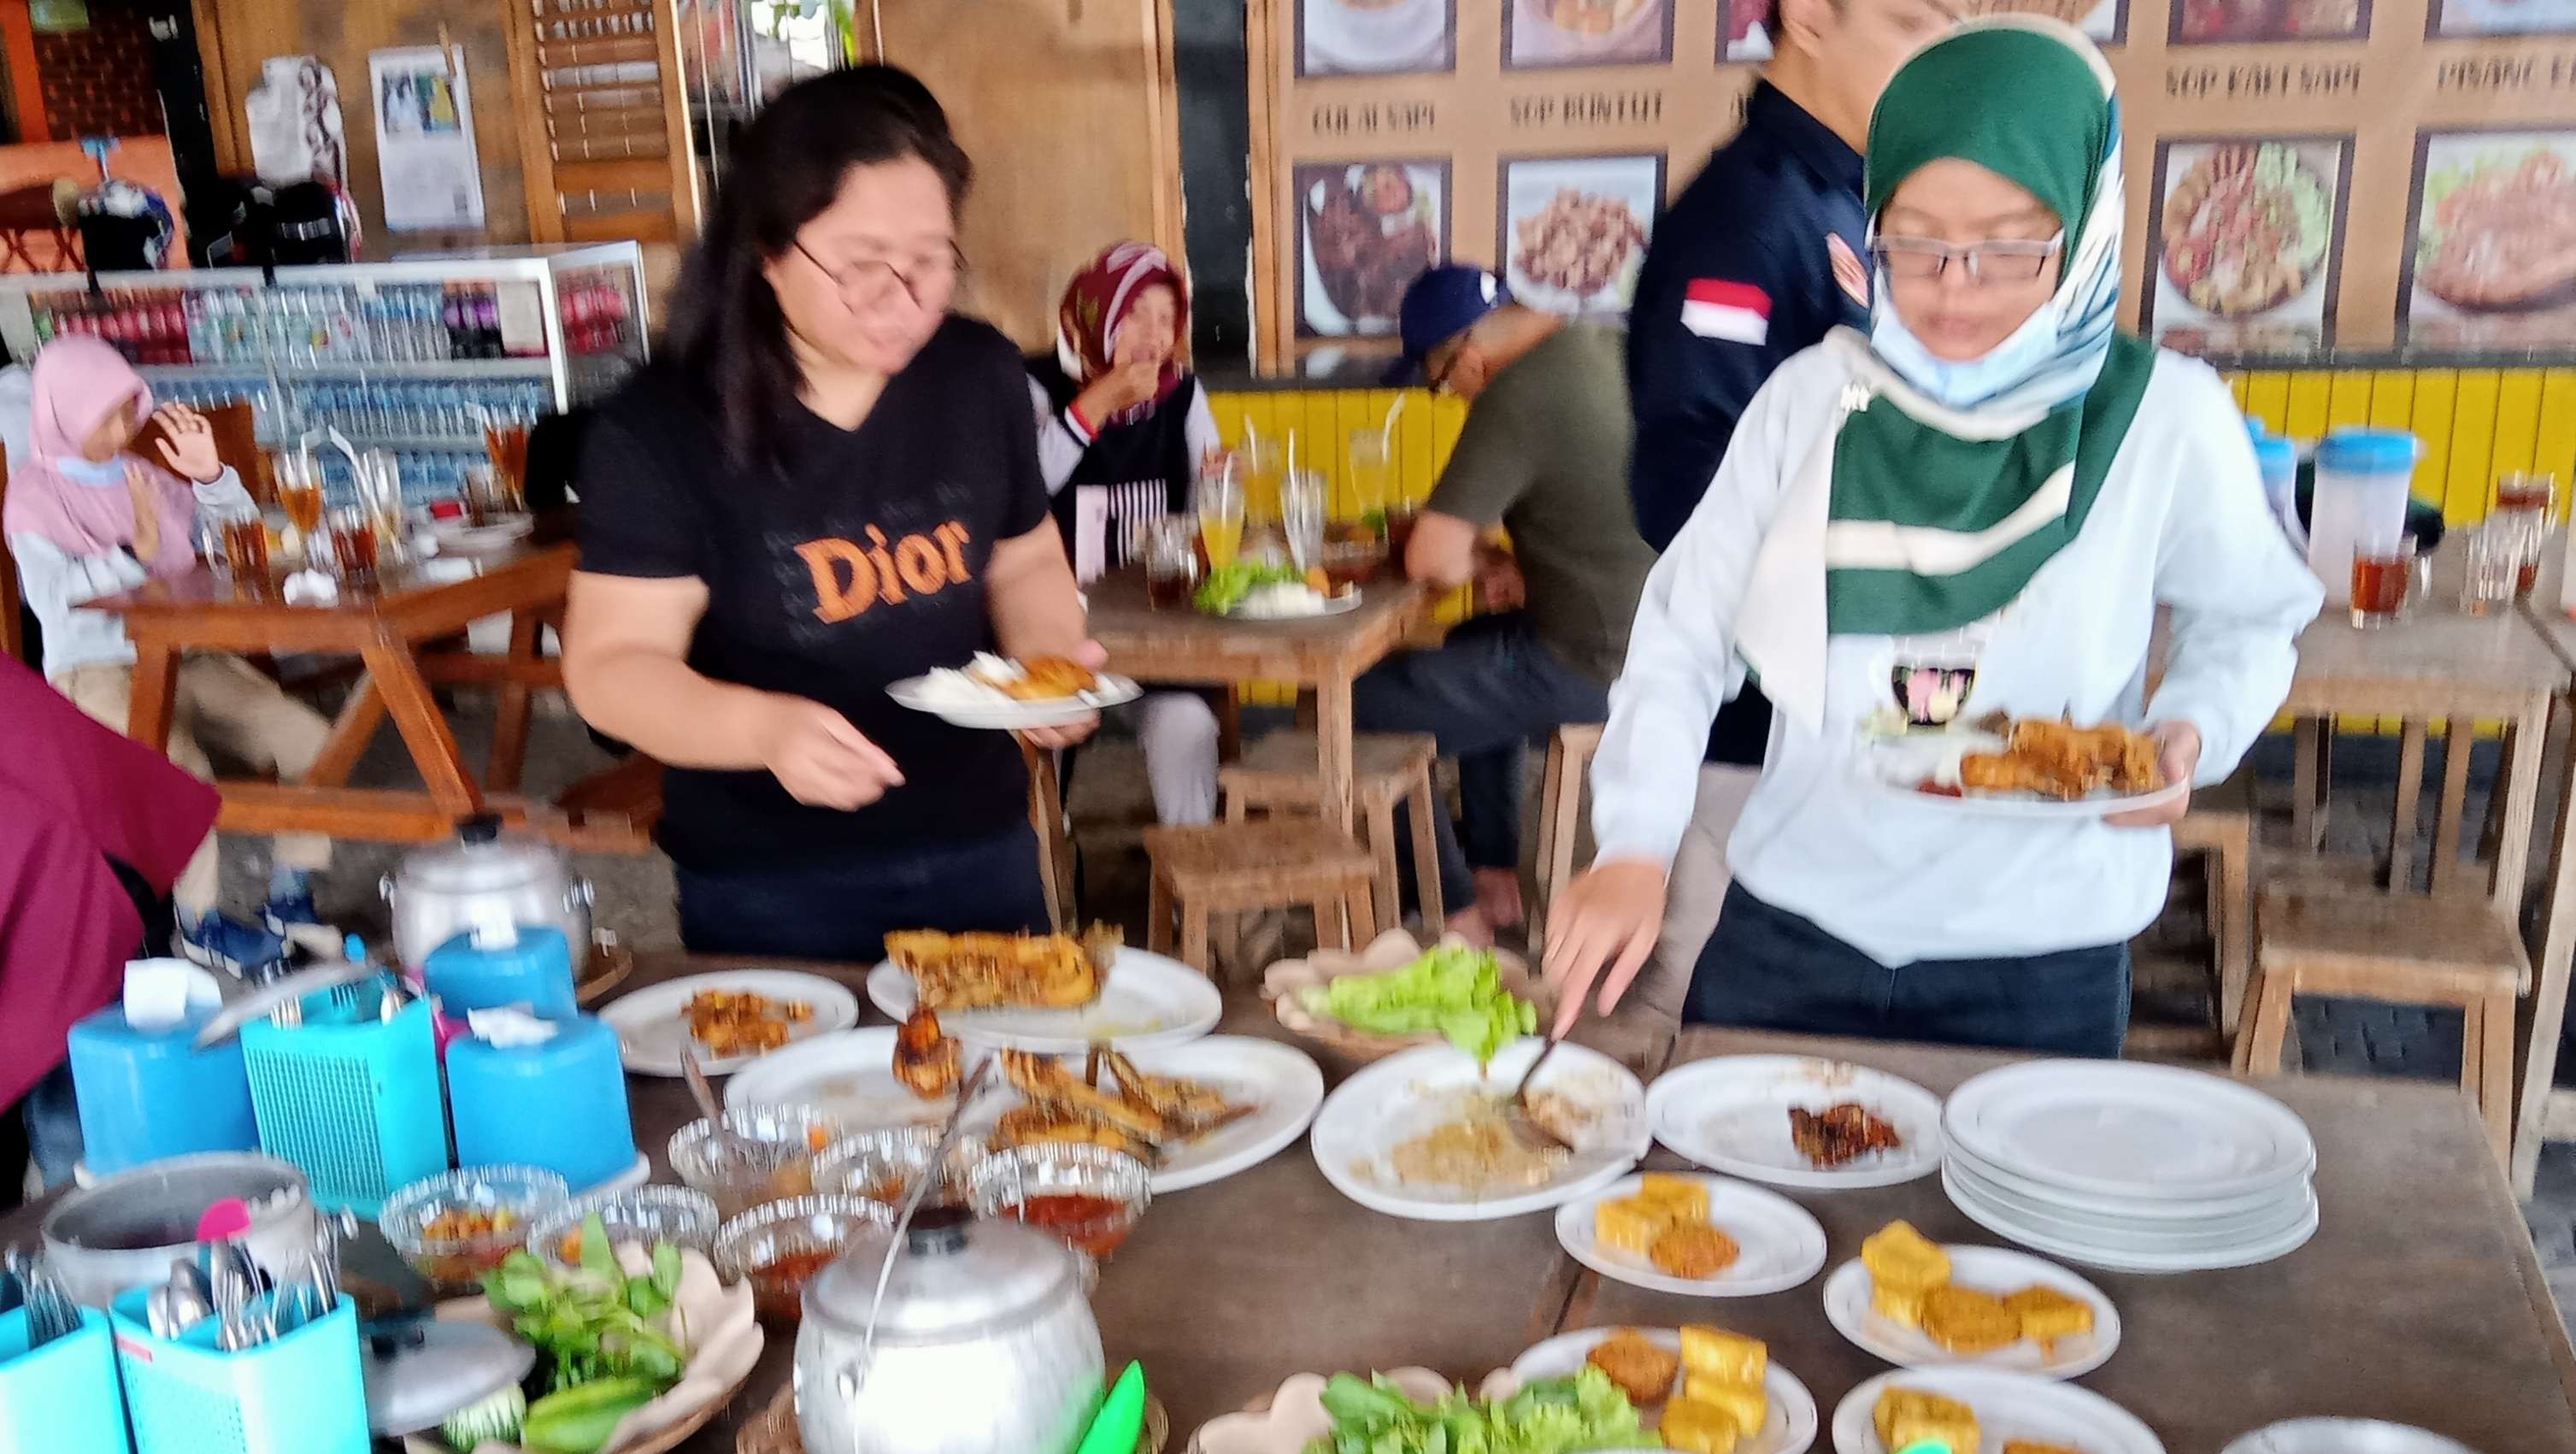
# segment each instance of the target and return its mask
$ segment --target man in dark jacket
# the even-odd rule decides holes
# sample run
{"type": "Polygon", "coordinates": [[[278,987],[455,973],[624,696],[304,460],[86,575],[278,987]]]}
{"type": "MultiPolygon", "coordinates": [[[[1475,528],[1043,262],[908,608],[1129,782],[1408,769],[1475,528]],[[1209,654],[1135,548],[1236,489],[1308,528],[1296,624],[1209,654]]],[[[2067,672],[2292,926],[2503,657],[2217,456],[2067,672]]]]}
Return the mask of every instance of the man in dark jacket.
{"type": "MultiPolygon", "coordinates": [[[[1639,532],[1658,552],[1670,544],[1706,492],[1744,409],[1776,367],[1841,325],[1866,329],[1869,291],[1861,150],[1877,98],[1905,55],[1957,20],[1955,0],[1779,0],[1770,24],[1773,55],[1746,104],[1743,130],[1716,153],[1658,223],[1631,309],[1627,361],[1635,430],[1629,490],[1639,532]]],[[[1764,758],[1770,708],[1750,683],[1715,721],[1692,827],[1672,868],[1666,921],[1653,964],[1632,994],[1675,1017],[1728,885],[1724,846],[1764,758]]]]}

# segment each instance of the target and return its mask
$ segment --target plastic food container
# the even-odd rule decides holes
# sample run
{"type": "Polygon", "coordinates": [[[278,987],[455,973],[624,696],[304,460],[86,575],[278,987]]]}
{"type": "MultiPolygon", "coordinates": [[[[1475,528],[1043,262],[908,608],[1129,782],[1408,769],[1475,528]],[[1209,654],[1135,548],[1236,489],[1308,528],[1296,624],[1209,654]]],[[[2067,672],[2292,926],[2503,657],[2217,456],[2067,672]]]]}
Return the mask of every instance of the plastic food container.
{"type": "Polygon", "coordinates": [[[512,1251],[524,1245],[537,1221],[569,1201],[569,1189],[561,1175],[540,1168],[521,1166],[466,1167],[406,1186],[387,1199],[378,1220],[387,1242],[421,1275],[442,1291],[470,1291],[512,1251]],[[479,1223],[473,1230],[442,1235],[441,1220],[451,1218],[479,1223]]]}
{"type": "Polygon", "coordinates": [[[811,1195],[766,1204],[726,1223],[719,1233],[712,1261],[727,1281],[750,1280],[756,1309],[762,1317],[786,1324],[800,1320],[803,1286],[857,1241],[869,1228],[888,1229],[893,1223],[893,1211],[879,1202],[848,1195],[811,1195]]]}
{"type": "Polygon", "coordinates": [[[812,1195],[815,1156],[843,1134],[838,1122],[814,1107],[799,1105],[769,1105],[729,1109],[722,1118],[722,1131],[703,1118],[683,1127],[668,1143],[667,1160],[684,1184],[713,1198],[720,1216],[731,1219],[765,1203],[812,1195]]]}
{"type": "Polygon", "coordinates": [[[601,1218],[612,1243],[649,1245],[663,1241],[711,1255],[721,1220],[712,1199],[702,1192],[680,1186],[648,1185],[630,1190],[576,1198],[533,1222],[526,1246],[541,1259],[567,1267],[579,1264],[579,1234],[588,1216],[595,1214],[601,1218]]]}

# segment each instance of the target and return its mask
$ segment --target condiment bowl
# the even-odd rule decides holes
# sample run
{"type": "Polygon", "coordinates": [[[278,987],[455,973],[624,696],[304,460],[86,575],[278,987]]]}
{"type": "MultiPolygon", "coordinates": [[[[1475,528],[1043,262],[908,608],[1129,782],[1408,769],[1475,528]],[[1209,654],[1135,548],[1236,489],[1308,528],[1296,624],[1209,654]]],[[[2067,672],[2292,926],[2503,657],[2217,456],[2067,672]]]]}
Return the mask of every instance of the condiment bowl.
{"type": "Polygon", "coordinates": [[[726,1281],[749,1280],[759,1315],[776,1322],[793,1323],[800,1318],[803,1285],[844,1252],[865,1229],[892,1227],[894,1212],[882,1203],[851,1195],[809,1195],[765,1204],[727,1221],[717,1233],[712,1261],[726,1281]]]}
{"type": "Polygon", "coordinates": [[[612,1243],[636,1243],[648,1246],[660,1240],[711,1255],[720,1220],[713,1198],[689,1187],[649,1185],[620,1192],[597,1193],[570,1201],[532,1223],[527,1240],[530,1250],[543,1260],[567,1267],[579,1264],[579,1232],[589,1215],[600,1215],[612,1243]]]}
{"type": "Polygon", "coordinates": [[[560,1174],[532,1166],[494,1165],[462,1168],[416,1182],[395,1192],[382,1205],[378,1220],[385,1239],[411,1267],[441,1291],[468,1291],[479,1285],[480,1277],[525,1243],[534,1223],[569,1200],[569,1188],[560,1174]],[[466,1235],[435,1235],[439,1221],[451,1214],[490,1216],[496,1223],[485,1230],[466,1235]]]}
{"type": "Polygon", "coordinates": [[[969,1204],[979,1216],[1014,1217],[1096,1258],[1105,1258],[1119,1247],[1142,1217],[1150,1200],[1150,1169],[1136,1157],[1098,1144],[1039,1143],[993,1153],[976,1163],[969,1177],[969,1204]]]}
{"type": "MultiPolygon", "coordinates": [[[[860,1196],[897,1206],[915,1179],[928,1166],[940,1140],[940,1128],[926,1126],[885,1128],[855,1133],[839,1138],[814,1158],[813,1183],[817,1193],[860,1196]]],[[[925,1200],[925,1205],[966,1204],[968,1179],[975,1163],[986,1153],[981,1137],[962,1134],[951,1151],[942,1181],[925,1200]]]]}
{"type": "Polygon", "coordinates": [[[817,1108],[803,1105],[755,1105],[726,1110],[720,1126],[701,1117],[680,1129],[667,1145],[667,1161],[686,1185],[711,1197],[721,1218],[734,1218],[764,1203],[809,1195],[815,1190],[812,1174],[815,1155],[843,1134],[838,1122],[817,1108]]]}

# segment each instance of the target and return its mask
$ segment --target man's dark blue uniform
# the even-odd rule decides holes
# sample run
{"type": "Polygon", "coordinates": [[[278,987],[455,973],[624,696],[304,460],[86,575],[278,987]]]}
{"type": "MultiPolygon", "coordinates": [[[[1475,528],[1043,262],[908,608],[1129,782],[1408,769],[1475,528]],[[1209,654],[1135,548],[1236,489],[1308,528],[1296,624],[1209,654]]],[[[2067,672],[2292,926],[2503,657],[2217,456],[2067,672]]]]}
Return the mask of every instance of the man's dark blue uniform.
{"type": "MultiPolygon", "coordinates": [[[[1736,426],[1756,392],[1778,366],[1840,325],[1867,327],[1863,158],[1849,143],[1766,81],[1749,98],[1745,125],[1737,137],[1715,154],[1658,222],[1631,309],[1627,361],[1636,427],[1630,478],[1632,506],[1641,535],[1659,551],[1669,546],[1706,492],[1736,426]]],[[[1717,715],[1707,760],[1757,767],[1763,761],[1770,721],[1769,704],[1750,685],[1717,715]]]]}

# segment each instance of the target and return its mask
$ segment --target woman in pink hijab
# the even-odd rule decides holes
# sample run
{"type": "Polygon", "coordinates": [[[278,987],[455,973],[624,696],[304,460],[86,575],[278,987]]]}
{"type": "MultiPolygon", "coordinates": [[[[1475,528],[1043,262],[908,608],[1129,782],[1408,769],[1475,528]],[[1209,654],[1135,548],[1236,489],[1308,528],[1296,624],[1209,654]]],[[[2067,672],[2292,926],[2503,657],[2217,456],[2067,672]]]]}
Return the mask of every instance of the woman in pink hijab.
{"type": "MultiPolygon", "coordinates": [[[[194,571],[198,520],[258,510],[236,473],[218,459],[208,422],[182,405],[155,408],[148,385],[112,346],[96,338],[66,335],[43,346],[34,361],[29,456],[11,459],[0,529],[17,564],[24,595],[41,624],[45,676],[87,714],[121,731],[127,723],[134,652],[118,616],[86,608],[87,602],[194,571]],[[127,452],[148,420],[164,434],[152,457],[127,452]]],[[[175,762],[202,778],[212,778],[206,743],[290,778],[307,770],[328,737],[328,722],[237,656],[193,652],[181,664],[170,753],[175,762]]],[[[209,834],[175,886],[183,940],[207,944],[217,889],[216,840],[209,834]]],[[[296,879],[328,862],[328,839],[281,835],[274,854],[282,875],[296,879]]]]}

